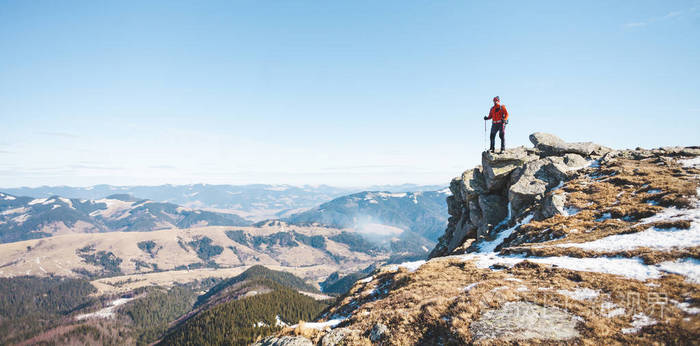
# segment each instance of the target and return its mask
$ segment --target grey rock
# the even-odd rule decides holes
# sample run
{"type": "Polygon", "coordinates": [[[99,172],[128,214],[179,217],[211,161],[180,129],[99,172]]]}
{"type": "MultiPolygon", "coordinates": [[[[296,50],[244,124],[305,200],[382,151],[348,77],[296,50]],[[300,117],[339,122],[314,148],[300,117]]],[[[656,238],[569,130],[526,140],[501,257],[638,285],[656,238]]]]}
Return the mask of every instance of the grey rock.
{"type": "Polygon", "coordinates": [[[617,159],[621,154],[623,152],[616,150],[614,150],[609,152],[604,155],[599,159],[599,163],[603,164],[604,163],[610,163],[617,159]]]}
{"type": "Polygon", "coordinates": [[[470,221],[473,225],[477,225],[481,224],[482,219],[481,217],[482,213],[480,208],[479,206],[478,199],[474,199],[476,200],[470,200],[468,203],[469,217],[470,221]]]}
{"type": "Polygon", "coordinates": [[[486,233],[491,231],[492,227],[504,220],[508,215],[508,200],[502,196],[493,194],[491,195],[480,195],[478,198],[479,207],[482,211],[481,224],[477,232],[477,238],[488,236],[486,233]]]}
{"type": "Polygon", "coordinates": [[[547,190],[549,180],[547,177],[547,171],[543,168],[551,162],[545,159],[541,159],[527,164],[522,169],[518,171],[517,177],[515,181],[510,187],[508,191],[508,199],[511,205],[512,211],[514,216],[519,214],[523,210],[532,204],[536,200],[538,196],[542,196],[547,190]]]}
{"type": "Polygon", "coordinates": [[[462,195],[462,176],[458,177],[454,177],[450,183],[449,188],[451,192],[454,199],[458,201],[461,201],[465,199],[462,195]]]}
{"type": "Polygon", "coordinates": [[[312,341],[304,337],[298,336],[284,336],[280,337],[268,337],[252,345],[259,346],[312,346],[314,345],[312,341]]]}
{"type": "Polygon", "coordinates": [[[452,195],[446,198],[446,201],[448,209],[448,214],[454,216],[460,217],[462,214],[463,203],[459,202],[456,196],[452,195]]]}
{"type": "Polygon", "coordinates": [[[508,191],[508,199],[511,205],[513,216],[519,215],[521,211],[525,209],[537,200],[541,199],[545,193],[558,185],[565,180],[576,170],[584,167],[587,162],[580,156],[573,154],[568,154],[563,157],[548,157],[534,161],[528,163],[514,172],[511,178],[511,185],[508,191]]]}
{"type": "Polygon", "coordinates": [[[362,333],[358,330],[346,328],[336,328],[325,334],[321,340],[321,346],[334,346],[340,344],[349,336],[354,335],[358,336],[362,333]]]}
{"type": "Polygon", "coordinates": [[[480,194],[487,193],[488,191],[486,184],[485,178],[481,167],[477,166],[476,168],[464,172],[461,177],[461,186],[460,184],[461,192],[461,197],[464,202],[475,197],[480,194]]]}
{"type": "Polygon", "coordinates": [[[578,154],[587,157],[593,155],[602,155],[612,150],[612,149],[590,142],[577,142],[567,143],[557,136],[550,134],[537,132],[530,135],[529,138],[533,145],[545,155],[562,155],[568,153],[578,154]]]}
{"type": "Polygon", "coordinates": [[[510,173],[527,162],[537,159],[536,155],[530,154],[526,148],[522,147],[509,149],[502,153],[491,153],[487,151],[482,153],[482,160],[483,172],[487,189],[492,192],[503,189],[510,173]]]}
{"type": "Polygon", "coordinates": [[[586,167],[589,163],[590,162],[580,155],[576,154],[568,153],[566,154],[565,154],[563,158],[564,160],[564,164],[572,170],[575,170],[580,169],[586,167]]]}
{"type": "Polygon", "coordinates": [[[567,340],[581,336],[576,329],[578,321],[577,317],[562,310],[554,307],[545,307],[528,302],[509,302],[497,310],[489,310],[482,314],[480,318],[472,323],[469,327],[475,341],[493,339],[498,339],[503,341],[536,339],[545,340],[567,340]]]}
{"type": "Polygon", "coordinates": [[[677,156],[689,156],[691,157],[700,156],[700,147],[679,147],[666,147],[660,148],[664,153],[664,155],[677,156]]]}
{"type": "Polygon", "coordinates": [[[373,327],[370,333],[370,340],[373,342],[377,342],[381,340],[382,338],[386,337],[389,331],[388,327],[385,325],[381,323],[376,323],[373,327]]]}
{"type": "Polygon", "coordinates": [[[466,239],[475,238],[477,235],[477,227],[471,224],[467,218],[461,218],[455,226],[454,230],[450,239],[447,245],[447,249],[448,253],[452,251],[463,244],[466,239]]]}
{"type": "Polygon", "coordinates": [[[554,193],[546,196],[543,202],[541,213],[543,218],[548,218],[557,215],[566,215],[564,208],[566,201],[566,195],[562,193],[554,193]]]}

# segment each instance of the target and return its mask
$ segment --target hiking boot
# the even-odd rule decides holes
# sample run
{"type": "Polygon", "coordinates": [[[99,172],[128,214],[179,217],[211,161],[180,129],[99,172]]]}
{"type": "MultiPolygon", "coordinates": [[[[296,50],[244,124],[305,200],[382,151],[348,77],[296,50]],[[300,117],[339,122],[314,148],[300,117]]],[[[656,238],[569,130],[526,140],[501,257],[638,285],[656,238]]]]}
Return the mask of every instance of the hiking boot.
{"type": "Polygon", "coordinates": [[[495,149],[494,148],[490,148],[492,149],[489,149],[490,154],[491,153],[495,153],[495,149]]]}
{"type": "Polygon", "coordinates": [[[501,148],[500,151],[500,153],[503,153],[505,150],[505,148],[501,148]]]}

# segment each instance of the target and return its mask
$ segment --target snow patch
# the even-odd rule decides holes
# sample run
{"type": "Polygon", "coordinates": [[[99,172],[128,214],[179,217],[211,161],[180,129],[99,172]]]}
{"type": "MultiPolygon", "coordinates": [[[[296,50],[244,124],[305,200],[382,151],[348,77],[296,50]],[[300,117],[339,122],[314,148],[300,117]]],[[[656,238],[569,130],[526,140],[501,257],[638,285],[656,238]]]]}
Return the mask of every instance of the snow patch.
{"type": "Polygon", "coordinates": [[[677,161],[684,167],[693,167],[697,168],[700,167],[700,156],[690,159],[680,160],[677,161]]]}
{"type": "Polygon", "coordinates": [[[512,227],[508,229],[502,231],[498,233],[496,239],[489,241],[482,241],[478,246],[479,252],[486,253],[492,252],[506,239],[520,226],[529,223],[535,215],[531,214],[526,216],[523,220],[512,227]]]}
{"type": "Polygon", "coordinates": [[[363,283],[368,283],[372,281],[373,280],[373,276],[369,276],[369,277],[359,280],[358,282],[363,283]]]}
{"type": "Polygon", "coordinates": [[[132,207],[134,202],[123,201],[115,199],[102,199],[94,201],[97,203],[103,203],[106,205],[106,209],[102,209],[96,210],[90,213],[90,217],[91,216],[113,217],[117,214],[122,213],[132,207]]]}
{"type": "Polygon", "coordinates": [[[467,292],[468,292],[479,284],[479,282],[476,282],[472,283],[463,288],[464,291],[467,292]]]}
{"type": "Polygon", "coordinates": [[[642,313],[638,313],[633,316],[633,320],[631,324],[633,326],[630,328],[624,328],[620,331],[625,334],[629,334],[638,332],[642,327],[653,325],[657,323],[657,321],[642,313]]]}
{"type": "Polygon", "coordinates": [[[657,264],[662,271],[681,275],[685,276],[689,282],[700,284],[700,260],[693,258],[687,258],[683,259],[680,259],[676,261],[668,261],[657,264]]]}
{"type": "Polygon", "coordinates": [[[71,200],[67,198],[60,197],[59,200],[63,202],[69,206],[70,208],[75,209],[71,200]]]}
{"type": "Polygon", "coordinates": [[[29,214],[23,214],[13,218],[12,221],[20,225],[22,224],[31,217],[30,216],[29,214]]]}
{"type": "MultiPolygon", "coordinates": [[[[333,328],[348,318],[349,317],[337,317],[324,322],[316,322],[304,323],[304,327],[318,330],[322,330],[328,328],[333,328]]],[[[299,325],[297,325],[296,324],[291,326],[291,328],[295,328],[299,325]]]]}
{"type": "Polygon", "coordinates": [[[573,291],[569,290],[562,290],[564,289],[557,290],[558,293],[569,297],[576,300],[588,300],[596,298],[599,294],[598,291],[587,288],[577,288],[573,291]]]}
{"type": "Polygon", "coordinates": [[[677,307],[681,310],[689,314],[696,314],[700,313],[700,308],[694,307],[690,307],[690,305],[687,301],[682,303],[671,299],[670,301],[677,307]]]}
{"type": "Polygon", "coordinates": [[[9,215],[14,214],[25,213],[30,209],[28,209],[25,207],[18,207],[20,208],[15,208],[6,210],[2,212],[0,212],[0,215],[9,215]]]}
{"type": "Polygon", "coordinates": [[[393,265],[389,267],[389,270],[394,271],[394,270],[398,270],[399,267],[403,267],[407,269],[410,272],[414,272],[422,265],[427,262],[424,260],[418,260],[420,261],[406,262],[397,265],[393,265]]]}
{"type": "Polygon", "coordinates": [[[289,325],[283,321],[280,317],[281,316],[277,315],[276,316],[275,326],[281,327],[285,327],[289,325]]]}
{"type": "Polygon", "coordinates": [[[563,256],[553,257],[534,257],[514,256],[500,256],[495,253],[483,254],[472,254],[457,256],[465,260],[475,260],[475,265],[479,268],[488,268],[496,264],[512,267],[512,266],[525,260],[536,263],[546,264],[572,270],[619,275],[642,281],[652,278],[659,278],[662,274],[661,270],[656,266],[647,266],[638,258],[609,258],[605,257],[583,258],[576,258],[563,256]]]}
{"type": "Polygon", "coordinates": [[[75,317],[76,320],[82,320],[90,318],[110,318],[114,317],[114,312],[117,307],[126,303],[134,299],[135,298],[120,298],[111,302],[109,306],[93,313],[81,314],[75,317]]]}
{"type": "Polygon", "coordinates": [[[41,198],[39,199],[35,199],[29,202],[28,205],[32,205],[41,204],[45,203],[47,200],[46,198],[41,198]]]}
{"type": "Polygon", "coordinates": [[[700,229],[697,224],[693,224],[691,228],[685,230],[673,229],[658,229],[653,227],[641,232],[626,234],[621,234],[604,237],[593,241],[582,243],[572,243],[558,244],[557,247],[573,247],[587,250],[598,251],[623,251],[632,250],[641,247],[648,247],[657,250],[669,250],[673,248],[695,247],[700,245],[700,229]]]}

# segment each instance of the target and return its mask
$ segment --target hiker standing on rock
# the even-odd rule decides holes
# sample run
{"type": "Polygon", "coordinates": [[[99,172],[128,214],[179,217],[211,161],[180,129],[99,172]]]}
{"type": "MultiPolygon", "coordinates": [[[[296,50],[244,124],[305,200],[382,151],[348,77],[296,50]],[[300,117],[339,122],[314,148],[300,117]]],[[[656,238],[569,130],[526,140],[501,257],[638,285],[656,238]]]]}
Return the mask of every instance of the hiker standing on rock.
{"type": "Polygon", "coordinates": [[[492,124],[490,134],[490,151],[494,153],[495,140],[495,136],[498,132],[501,142],[501,152],[505,151],[505,126],[508,121],[508,113],[505,106],[500,104],[500,98],[497,96],[493,98],[494,106],[491,108],[488,116],[484,117],[484,120],[492,119],[492,124]]]}

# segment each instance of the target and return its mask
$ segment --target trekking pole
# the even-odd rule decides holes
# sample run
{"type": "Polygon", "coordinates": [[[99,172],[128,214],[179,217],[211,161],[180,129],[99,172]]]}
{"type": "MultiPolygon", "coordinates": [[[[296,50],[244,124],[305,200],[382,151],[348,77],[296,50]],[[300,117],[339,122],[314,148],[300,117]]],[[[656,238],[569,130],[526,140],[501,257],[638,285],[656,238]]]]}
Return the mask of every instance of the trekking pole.
{"type": "Polygon", "coordinates": [[[484,120],[484,140],[485,150],[488,150],[487,135],[487,120],[484,120]]]}

